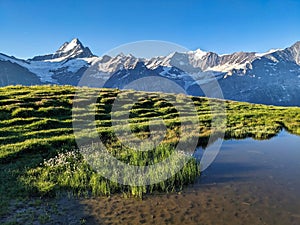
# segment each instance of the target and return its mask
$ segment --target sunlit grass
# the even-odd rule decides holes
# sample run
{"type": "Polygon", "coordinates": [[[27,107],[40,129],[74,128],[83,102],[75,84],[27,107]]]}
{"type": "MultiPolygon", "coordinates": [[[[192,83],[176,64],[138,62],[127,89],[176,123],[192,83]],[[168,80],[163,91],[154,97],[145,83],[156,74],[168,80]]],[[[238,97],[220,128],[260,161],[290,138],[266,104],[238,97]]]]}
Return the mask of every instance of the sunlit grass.
{"type": "MultiPolygon", "coordinates": [[[[96,128],[95,133],[82,133],[82,139],[86,135],[99,137],[113,156],[126,163],[134,165],[151,165],[163,160],[171,154],[180,138],[181,132],[180,127],[185,120],[189,120],[192,114],[187,113],[180,117],[175,107],[166,100],[175,98],[177,102],[184,109],[190,106],[184,102],[183,96],[157,93],[146,94],[141,92],[129,91],[122,92],[123,97],[137,97],[138,101],[133,105],[125,99],[120,111],[111,113],[112,104],[120,91],[113,89],[104,89],[98,90],[99,96],[97,102],[93,104],[95,116],[79,106],[89,102],[90,93],[88,87],[77,90],[81,93],[81,98],[73,100],[76,89],[70,86],[34,86],[30,87],[16,86],[0,88],[0,173],[1,183],[0,187],[1,203],[6,198],[13,198],[19,196],[52,196],[62,191],[68,191],[78,195],[109,195],[115,193],[122,193],[127,196],[136,196],[141,197],[146,193],[152,193],[157,191],[170,192],[182,189],[184,185],[192,183],[199,174],[199,165],[192,157],[179,172],[166,181],[146,186],[128,186],[115,183],[102,177],[94,171],[79,153],[74,139],[72,123],[72,110],[73,102],[76,101],[78,107],[73,109],[76,114],[75,121],[85,121],[93,115],[96,120],[96,128]],[[163,144],[147,152],[137,152],[123,146],[118,140],[113,129],[122,129],[122,127],[111,128],[111,116],[119,119],[130,111],[128,120],[132,131],[138,138],[145,139],[149,136],[149,124],[156,125],[160,122],[152,119],[159,117],[163,121],[167,129],[163,144]]],[[[224,101],[226,109],[226,125],[225,138],[241,138],[250,137],[258,139],[265,139],[276,135],[283,127],[294,134],[300,134],[300,109],[296,107],[281,107],[258,105],[238,102],[224,101]]],[[[183,141],[188,142],[193,135],[199,137],[199,145],[205,146],[211,133],[213,115],[211,111],[211,107],[218,107],[218,100],[199,97],[192,97],[198,115],[199,132],[192,131],[188,137],[183,137],[183,141]]],[[[86,125],[93,127],[93,123],[86,125]]]]}

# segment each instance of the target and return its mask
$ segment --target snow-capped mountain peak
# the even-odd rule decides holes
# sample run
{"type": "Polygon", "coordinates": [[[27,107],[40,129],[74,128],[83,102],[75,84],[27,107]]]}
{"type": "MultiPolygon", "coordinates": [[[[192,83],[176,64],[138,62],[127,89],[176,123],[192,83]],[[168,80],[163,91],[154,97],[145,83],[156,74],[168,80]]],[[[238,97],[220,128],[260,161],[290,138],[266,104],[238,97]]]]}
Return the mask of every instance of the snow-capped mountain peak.
{"type": "Polygon", "coordinates": [[[81,42],[80,42],[78,38],[74,38],[71,42],[66,42],[61,46],[57,52],[66,53],[74,49],[79,46],[79,48],[83,48],[83,46],[81,42]]]}
{"type": "Polygon", "coordinates": [[[194,59],[196,60],[200,60],[206,55],[207,55],[208,52],[202,51],[201,49],[197,49],[194,51],[189,51],[188,54],[193,55],[194,59]]]}
{"type": "Polygon", "coordinates": [[[270,49],[269,51],[261,53],[258,53],[254,54],[258,57],[261,57],[266,55],[271,54],[275,52],[283,50],[284,49],[270,49]]]}
{"type": "Polygon", "coordinates": [[[71,59],[80,58],[87,58],[95,56],[93,54],[88,47],[84,47],[82,43],[76,38],[75,38],[70,42],[66,42],[53,54],[45,55],[41,56],[37,56],[32,59],[29,60],[32,61],[40,61],[55,62],[59,62],[66,61],[71,59]]]}
{"type": "Polygon", "coordinates": [[[47,61],[59,62],[57,61],[62,61],[67,59],[80,58],[86,58],[94,56],[88,47],[84,47],[80,41],[78,40],[80,39],[75,38],[70,42],[66,42],[53,54],[52,59],[51,59],[47,61]]]}

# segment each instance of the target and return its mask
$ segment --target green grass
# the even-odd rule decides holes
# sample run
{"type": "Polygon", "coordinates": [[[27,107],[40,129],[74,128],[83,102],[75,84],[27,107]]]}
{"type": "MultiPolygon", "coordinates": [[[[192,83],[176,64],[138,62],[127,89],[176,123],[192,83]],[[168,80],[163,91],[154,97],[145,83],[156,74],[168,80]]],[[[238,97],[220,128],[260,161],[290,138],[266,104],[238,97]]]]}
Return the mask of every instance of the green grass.
{"type": "MultiPolygon", "coordinates": [[[[192,183],[199,174],[199,164],[191,157],[187,163],[178,173],[163,182],[147,186],[128,186],[117,184],[98,175],[85,161],[78,152],[73,133],[72,122],[72,112],[73,100],[76,89],[70,86],[34,86],[30,87],[16,86],[0,87],[0,178],[1,182],[0,191],[0,205],[4,206],[7,199],[32,196],[53,196],[62,191],[67,190],[77,195],[87,194],[102,195],[109,195],[115,193],[121,193],[140,197],[144,194],[157,191],[170,192],[181,189],[187,184],[192,183]],[[62,160],[56,163],[50,164],[54,160],[62,160]]],[[[111,89],[101,89],[96,103],[93,104],[99,137],[113,155],[120,160],[133,165],[150,165],[163,160],[172,153],[179,140],[181,123],[186,119],[192,116],[188,113],[180,117],[175,107],[165,99],[176,99],[178,104],[184,109],[188,107],[182,95],[175,95],[155,93],[146,94],[141,92],[129,91],[122,91],[111,89]],[[162,144],[148,152],[135,151],[125,147],[118,141],[111,127],[111,112],[112,104],[118,94],[129,97],[137,96],[138,102],[131,108],[129,103],[122,106],[120,111],[114,112],[114,116],[118,117],[126,115],[126,111],[130,110],[129,118],[130,126],[135,135],[142,139],[149,137],[149,121],[156,117],[163,119],[167,128],[167,132],[162,144]]],[[[277,107],[229,101],[223,101],[226,108],[226,117],[227,121],[225,135],[225,139],[251,137],[257,139],[265,139],[274,136],[283,128],[294,134],[300,134],[300,107],[277,107]]],[[[205,146],[211,133],[212,118],[211,107],[217,106],[220,100],[197,97],[191,97],[197,109],[199,121],[199,132],[190,134],[199,136],[199,145],[205,146]]],[[[92,89],[83,88],[79,90],[82,94],[81,98],[75,100],[78,106],[74,111],[77,112],[76,120],[83,121],[91,115],[81,106],[88,102],[92,89]]]]}

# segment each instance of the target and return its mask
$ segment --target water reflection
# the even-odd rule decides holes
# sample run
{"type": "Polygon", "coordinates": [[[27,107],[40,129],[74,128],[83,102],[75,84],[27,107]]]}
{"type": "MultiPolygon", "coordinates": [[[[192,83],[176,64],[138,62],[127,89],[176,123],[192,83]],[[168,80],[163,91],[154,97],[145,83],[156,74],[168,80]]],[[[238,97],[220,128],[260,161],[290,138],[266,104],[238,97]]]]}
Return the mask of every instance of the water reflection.
{"type": "MultiPolygon", "coordinates": [[[[225,140],[216,159],[198,180],[194,188],[199,191],[206,185],[217,185],[216,190],[223,190],[225,184],[235,189],[235,195],[244,196],[250,193],[262,202],[258,207],[271,213],[276,209],[281,209],[280,215],[271,215],[279,220],[283,215],[287,218],[292,218],[294,220],[300,216],[300,147],[300,136],[290,134],[286,131],[283,131],[273,138],[268,140],[256,140],[249,138],[242,140],[225,140]]],[[[205,150],[198,148],[194,155],[197,159],[201,159],[205,150]]],[[[233,195],[232,198],[237,197],[233,195]]]]}
{"type": "MultiPolygon", "coordinates": [[[[211,165],[202,174],[195,185],[190,185],[178,193],[167,194],[163,193],[146,196],[141,202],[131,198],[127,199],[118,196],[84,201],[86,205],[93,209],[90,213],[102,223],[107,224],[203,224],[207,225],[228,224],[259,225],[263,224],[280,225],[300,225],[300,219],[300,141],[300,137],[283,131],[276,137],[269,140],[261,141],[254,140],[250,138],[241,140],[224,140],[221,150],[211,165]]],[[[199,147],[194,155],[200,160],[203,155],[203,150],[199,147]]]]}
{"type": "MultiPolygon", "coordinates": [[[[216,159],[207,170],[204,171],[200,179],[202,183],[209,182],[220,182],[226,180],[230,181],[230,179],[235,180],[239,177],[249,177],[253,179],[264,178],[267,176],[275,176],[279,179],[288,180],[300,180],[296,178],[300,173],[300,136],[290,134],[286,131],[283,131],[273,138],[268,140],[255,140],[251,138],[240,140],[225,140],[222,145],[221,149],[216,159]]],[[[200,147],[195,151],[194,156],[197,160],[201,160],[206,150],[200,147]]]]}

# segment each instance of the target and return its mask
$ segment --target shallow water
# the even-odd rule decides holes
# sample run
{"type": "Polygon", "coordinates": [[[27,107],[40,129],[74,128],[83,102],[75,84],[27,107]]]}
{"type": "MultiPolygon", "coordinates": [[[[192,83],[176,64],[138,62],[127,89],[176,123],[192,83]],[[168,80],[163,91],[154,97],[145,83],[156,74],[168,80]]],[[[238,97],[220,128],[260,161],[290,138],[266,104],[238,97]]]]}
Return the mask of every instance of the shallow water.
{"type": "MultiPolygon", "coordinates": [[[[260,141],[251,139],[235,140],[227,140],[223,142],[221,149],[215,160],[194,185],[186,188],[180,193],[147,196],[143,201],[134,199],[125,199],[119,196],[114,196],[110,198],[101,198],[87,199],[82,202],[93,219],[99,223],[110,224],[232,224],[270,224],[287,225],[291,224],[300,225],[300,137],[283,131],[279,135],[269,140],[260,141]]],[[[203,151],[200,147],[195,154],[196,157],[201,157],[203,151]]]]}

